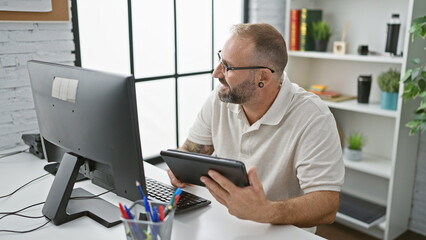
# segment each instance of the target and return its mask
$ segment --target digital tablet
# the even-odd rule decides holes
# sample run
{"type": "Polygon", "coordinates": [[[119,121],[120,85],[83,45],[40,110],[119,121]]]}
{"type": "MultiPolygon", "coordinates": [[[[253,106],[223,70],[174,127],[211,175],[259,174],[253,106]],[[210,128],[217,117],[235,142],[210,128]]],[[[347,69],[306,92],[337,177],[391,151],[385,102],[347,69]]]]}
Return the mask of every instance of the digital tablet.
{"type": "Polygon", "coordinates": [[[200,180],[200,176],[208,176],[208,171],[211,169],[220,173],[235,184],[237,186],[241,187],[248,186],[249,184],[246,168],[244,163],[240,161],[215,157],[213,156],[196,153],[179,151],[168,149],[170,150],[161,151],[160,154],[163,159],[166,163],[177,179],[184,183],[197,184],[195,185],[205,186],[200,180]]]}

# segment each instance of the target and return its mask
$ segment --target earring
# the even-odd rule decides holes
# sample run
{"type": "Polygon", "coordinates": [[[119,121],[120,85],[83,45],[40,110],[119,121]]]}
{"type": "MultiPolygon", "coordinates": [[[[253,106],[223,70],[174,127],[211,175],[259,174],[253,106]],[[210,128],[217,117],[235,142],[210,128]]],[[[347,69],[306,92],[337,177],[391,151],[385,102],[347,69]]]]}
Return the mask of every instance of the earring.
{"type": "Polygon", "coordinates": [[[263,88],[264,87],[264,83],[263,82],[259,82],[258,85],[259,88],[263,88]]]}

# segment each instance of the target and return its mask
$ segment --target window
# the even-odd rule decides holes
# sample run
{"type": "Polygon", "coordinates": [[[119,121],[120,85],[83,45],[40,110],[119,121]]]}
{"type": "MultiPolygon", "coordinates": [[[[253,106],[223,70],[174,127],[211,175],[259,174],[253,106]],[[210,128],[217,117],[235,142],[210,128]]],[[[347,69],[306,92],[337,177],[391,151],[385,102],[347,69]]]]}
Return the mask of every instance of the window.
{"type": "Polygon", "coordinates": [[[210,76],[216,64],[216,51],[221,49],[228,36],[230,26],[243,21],[244,6],[247,6],[247,0],[158,0],[154,1],[136,0],[72,0],[73,10],[73,24],[76,29],[76,65],[99,70],[135,75],[140,134],[144,159],[158,157],[160,150],[177,147],[183,144],[190,128],[205,100],[216,84],[210,76]]]}

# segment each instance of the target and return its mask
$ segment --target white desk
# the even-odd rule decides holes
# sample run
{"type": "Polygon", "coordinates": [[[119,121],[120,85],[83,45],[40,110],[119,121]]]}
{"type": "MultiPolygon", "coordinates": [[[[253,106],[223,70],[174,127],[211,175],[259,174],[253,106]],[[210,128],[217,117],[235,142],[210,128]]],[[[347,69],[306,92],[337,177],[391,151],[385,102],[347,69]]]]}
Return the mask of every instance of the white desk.
{"type": "MultiPolygon", "coordinates": [[[[228,214],[227,209],[215,200],[205,188],[197,186],[184,188],[187,191],[213,201],[208,207],[177,215],[174,221],[172,233],[172,239],[196,240],[201,239],[301,239],[305,240],[322,238],[294,226],[281,226],[257,223],[238,219],[228,214]]],[[[112,228],[106,228],[88,217],[83,217],[56,227],[52,222],[40,229],[30,233],[24,234],[4,233],[0,232],[0,239],[6,239],[10,240],[17,239],[59,239],[63,240],[72,239],[115,239],[126,239],[122,223],[112,228]]],[[[39,159],[28,153],[22,153],[0,159],[0,195],[8,194],[29,181],[46,173],[43,168],[47,161],[39,159]]],[[[17,210],[32,204],[45,201],[54,177],[49,175],[25,187],[10,197],[0,200],[0,212],[7,212],[17,210]]],[[[9,216],[0,220],[0,229],[27,230],[41,225],[47,221],[43,218],[35,219],[29,219],[13,216],[9,216]]],[[[144,163],[145,175],[169,184],[169,180],[165,171],[152,165],[144,163]]],[[[76,183],[76,187],[81,187],[96,195],[106,191],[88,181],[76,183]]],[[[112,193],[107,193],[101,197],[116,205],[120,202],[130,206],[131,202],[112,193]]],[[[20,213],[35,216],[41,216],[41,205],[20,213]]]]}

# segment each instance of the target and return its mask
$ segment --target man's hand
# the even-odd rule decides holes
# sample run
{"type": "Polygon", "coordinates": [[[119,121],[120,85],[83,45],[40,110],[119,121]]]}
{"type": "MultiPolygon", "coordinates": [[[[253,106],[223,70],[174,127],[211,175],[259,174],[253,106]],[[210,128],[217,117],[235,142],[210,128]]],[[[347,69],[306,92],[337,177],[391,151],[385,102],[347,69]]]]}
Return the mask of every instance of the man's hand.
{"type": "Polygon", "coordinates": [[[257,175],[255,167],[251,167],[248,172],[248,176],[250,184],[251,185],[243,188],[238,187],[225,177],[214,170],[210,170],[208,173],[210,178],[203,176],[200,179],[206,186],[215,199],[228,208],[229,213],[241,219],[252,220],[258,222],[268,222],[268,218],[265,214],[264,209],[268,209],[270,203],[267,199],[262,185],[257,175]]]}
{"type": "Polygon", "coordinates": [[[210,178],[205,176],[199,178],[206,186],[215,199],[227,207],[229,213],[239,218],[264,223],[291,225],[302,227],[311,227],[323,224],[329,224],[334,221],[339,204],[339,192],[329,191],[319,191],[308,193],[299,197],[278,201],[271,201],[267,199],[262,185],[257,175],[255,166],[248,170],[248,177],[250,182],[250,186],[239,188],[226,178],[217,172],[212,170],[208,172],[210,178]]]}
{"type": "Polygon", "coordinates": [[[187,186],[187,184],[183,183],[177,179],[170,169],[168,169],[167,172],[170,179],[171,184],[176,187],[183,188],[187,186]]]}

